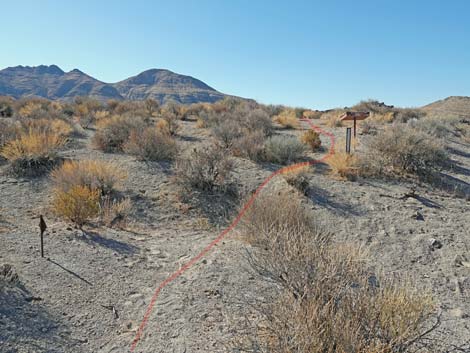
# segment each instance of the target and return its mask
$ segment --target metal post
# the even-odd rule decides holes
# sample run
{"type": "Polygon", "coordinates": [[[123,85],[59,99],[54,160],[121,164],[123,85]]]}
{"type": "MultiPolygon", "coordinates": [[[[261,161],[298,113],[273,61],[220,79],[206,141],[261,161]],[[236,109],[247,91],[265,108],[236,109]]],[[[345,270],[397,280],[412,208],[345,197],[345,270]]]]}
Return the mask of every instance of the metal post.
{"type": "Polygon", "coordinates": [[[41,242],[41,255],[42,259],[44,257],[44,253],[43,240],[43,233],[42,231],[40,236],[41,242]]]}
{"type": "Polygon", "coordinates": [[[356,138],[356,116],[354,116],[354,138],[356,138]]]}
{"type": "Polygon", "coordinates": [[[346,131],[346,153],[350,154],[351,144],[351,128],[347,128],[346,131]]]}

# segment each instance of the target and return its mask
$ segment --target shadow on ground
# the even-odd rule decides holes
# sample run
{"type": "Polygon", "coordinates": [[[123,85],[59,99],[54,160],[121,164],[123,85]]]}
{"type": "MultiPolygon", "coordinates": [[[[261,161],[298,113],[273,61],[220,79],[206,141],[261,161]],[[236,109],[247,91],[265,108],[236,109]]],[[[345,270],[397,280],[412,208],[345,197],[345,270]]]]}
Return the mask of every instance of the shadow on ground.
{"type": "Polygon", "coordinates": [[[82,239],[88,244],[97,245],[101,246],[121,254],[128,255],[133,255],[139,250],[136,246],[114,239],[105,237],[96,232],[90,231],[84,231],[82,239]]]}
{"type": "Polygon", "coordinates": [[[310,185],[306,195],[311,202],[336,214],[347,217],[352,216],[360,216],[365,214],[365,211],[357,208],[358,207],[347,203],[333,200],[331,193],[319,187],[310,185]]]}
{"type": "Polygon", "coordinates": [[[81,342],[73,342],[67,329],[64,325],[51,316],[43,306],[39,304],[39,298],[33,298],[25,288],[19,285],[0,287],[0,351],[5,353],[22,352],[31,352],[40,353],[44,352],[53,353],[60,353],[70,351],[71,347],[75,347],[74,350],[78,352],[78,346],[81,342]]]}

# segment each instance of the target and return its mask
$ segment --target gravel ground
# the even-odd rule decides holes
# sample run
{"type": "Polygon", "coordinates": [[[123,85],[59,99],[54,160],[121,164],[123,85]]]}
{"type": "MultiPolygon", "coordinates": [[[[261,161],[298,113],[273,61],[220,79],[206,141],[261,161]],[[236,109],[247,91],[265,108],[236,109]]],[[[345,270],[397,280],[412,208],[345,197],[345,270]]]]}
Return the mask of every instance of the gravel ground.
{"type": "MultiPolygon", "coordinates": [[[[92,132],[85,136],[63,155],[68,158],[90,158],[116,161],[129,175],[121,191],[133,201],[131,220],[125,230],[86,226],[84,233],[56,218],[48,209],[51,187],[47,177],[30,180],[13,179],[4,173],[6,166],[0,167],[0,263],[11,264],[19,276],[20,286],[6,286],[0,293],[0,352],[127,352],[157,285],[192,258],[216,237],[226,224],[218,208],[223,207],[217,200],[199,209],[195,207],[187,209],[177,198],[171,180],[171,166],[164,163],[142,163],[127,155],[102,153],[92,149],[89,142],[92,132]],[[45,259],[39,257],[38,214],[44,214],[49,227],[45,237],[45,259]]],[[[399,182],[361,180],[354,182],[334,180],[318,167],[311,177],[307,203],[340,240],[346,239],[363,244],[369,248],[371,266],[391,276],[396,272],[408,276],[418,285],[431,287],[442,313],[442,323],[435,337],[449,344],[460,345],[470,338],[470,214],[469,202],[437,187],[399,182]],[[402,198],[415,186],[417,197],[402,198]]],[[[248,271],[243,253],[247,246],[232,233],[186,272],[162,290],[135,352],[225,352],[224,344],[231,335],[233,320],[239,309],[236,298],[241,294],[262,295],[268,285],[248,271]]],[[[457,169],[445,176],[465,192],[470,191],[470,147],[454,140],[451,144],[453,158],[459,163],[457,169]]],[[[237,160],[236,181],[245,191],[253,190],[276,167],[271,165],[258,166],[249,161],[237,160]]],[[[182,132],[184,147],[193,146],[207,139],[207,131],[194,128],[193,123],[185,121],[182,132]]],[[[338,135],[343,133],[342,129],[329,130],[338,135]]]]}

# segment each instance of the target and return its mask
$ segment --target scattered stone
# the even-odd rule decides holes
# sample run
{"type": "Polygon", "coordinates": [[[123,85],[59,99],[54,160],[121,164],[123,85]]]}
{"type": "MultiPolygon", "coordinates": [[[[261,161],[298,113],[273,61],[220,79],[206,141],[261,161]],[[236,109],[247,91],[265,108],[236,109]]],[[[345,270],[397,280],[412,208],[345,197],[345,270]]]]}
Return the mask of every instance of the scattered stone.
{"type": "Polygon", "coordinates": [[[415,219],[419,221],[424,221],[424,216],[418,211],[417,210],[413,217],[415,219]]]}
{"type": "Polygon", "coordinates": [[[431,250],[441,249],[443,246],[443,244],[438,240],[434,238],[431,238],[430,241],[431,250]]]}

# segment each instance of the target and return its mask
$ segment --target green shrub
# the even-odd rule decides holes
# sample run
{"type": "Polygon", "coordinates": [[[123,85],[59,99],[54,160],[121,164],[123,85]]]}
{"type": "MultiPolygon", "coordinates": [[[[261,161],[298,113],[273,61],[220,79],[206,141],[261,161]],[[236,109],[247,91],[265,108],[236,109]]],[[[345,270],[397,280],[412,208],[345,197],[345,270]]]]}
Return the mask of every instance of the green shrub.
{"type": "Polygon", "coordinates": [[[264,156],[267,161],[274,163],[286,165],[300,160],[305,157],[306,149],[305,145],[300,142],[297,138],[293,136],[276,135],[267,139],[265,145],[264,156]]]}
{"type": "Polygon", "coordinates": [[[169,135],[164,133],[158,132],[156,128],[149,127],[143,130],[135,130],[131,132],[129,139],[124,146],[124,152],[134,155],[141,160],[153,161],[170,160],[175,158],[177,151],[177,146],[175,140],[169,135]]]}

